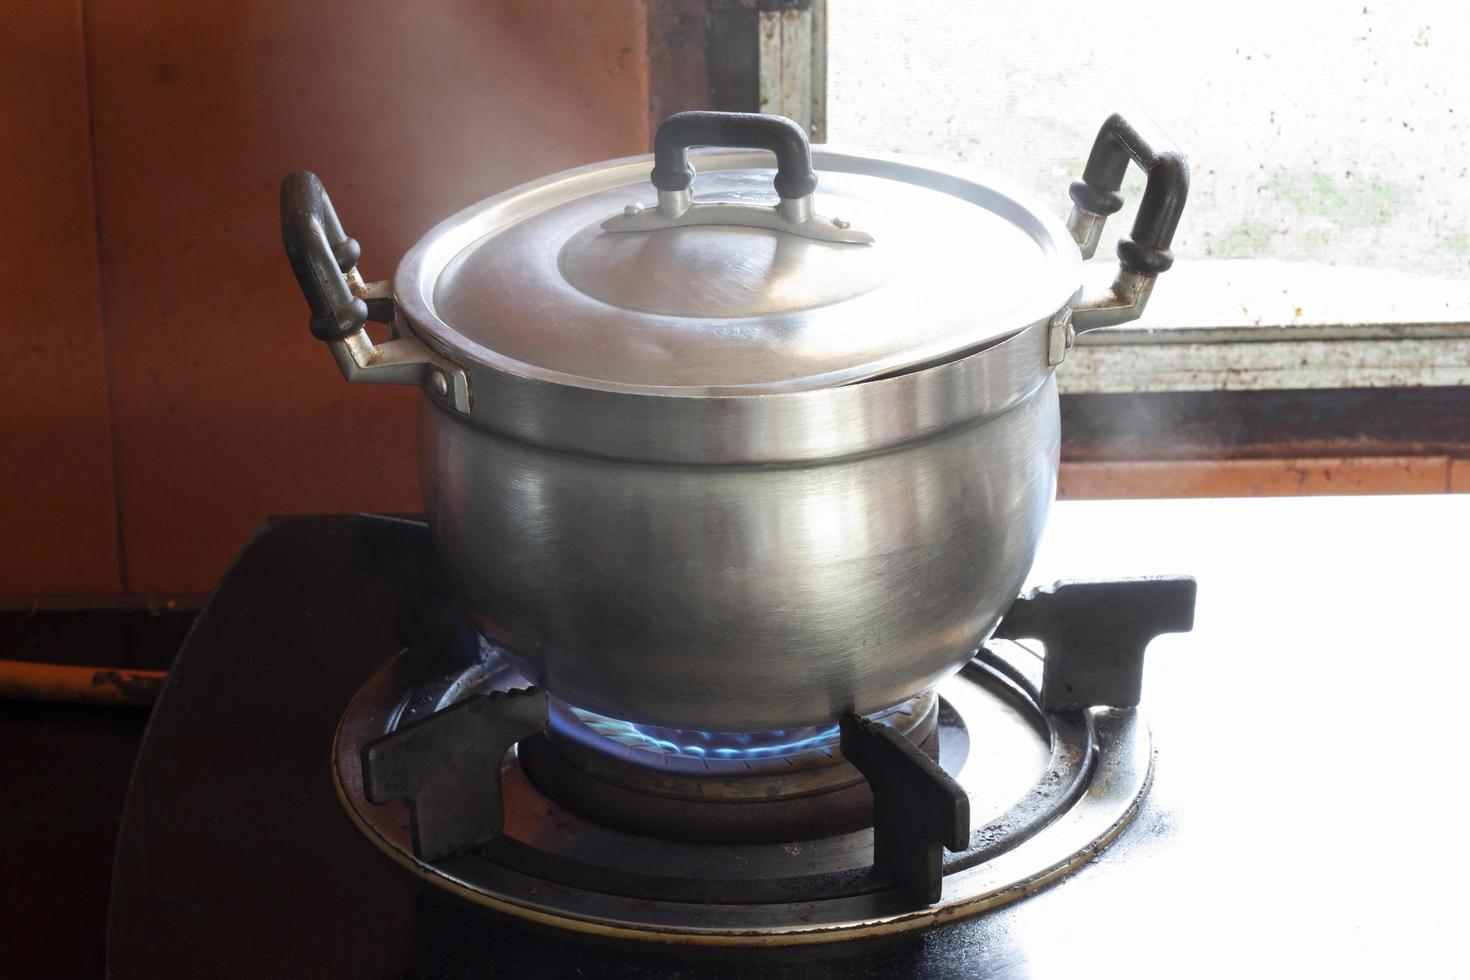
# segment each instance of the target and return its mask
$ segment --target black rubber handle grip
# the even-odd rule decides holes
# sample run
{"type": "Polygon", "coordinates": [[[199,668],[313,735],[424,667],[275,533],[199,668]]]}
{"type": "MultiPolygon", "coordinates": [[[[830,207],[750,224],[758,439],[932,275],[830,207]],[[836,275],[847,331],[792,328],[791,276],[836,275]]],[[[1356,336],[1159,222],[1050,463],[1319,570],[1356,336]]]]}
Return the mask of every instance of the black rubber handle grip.
{"type": "Polygon", "coordinates": [[[347,236],[318,177],[307,171],[296,171],[283,180],[281,191],[281,217],[283,242],[294,273],[311,309],[310,329],[314,336],[324,341],[339,340],[361,329],[369,318],[368,304],[351,292],[345,274],[355,267],[360,256],[360,247],[356,240],[347,236]]]}
{"type": "Polygon", "coordinates": [[[660,191],[682,191],[691,186],[695,174],[688,160],[688,149],[698,146],[765,149],[773,152],[777,159],[777,172],[774,182],[778,195],[783,198],[801,198],[816,191],[817,179],[812,167],[810,146],[805,132],[792,120],[777,115],[706,111],[687,111],[670,116],[660,125],[655,138],[655,164],[650,181],[660,191]]]}
{"type": "Polygon", "coordinates": [[[1146,187],[1130,235],[1119,240],[1117,249],[1120,265],[1127,271],[1154,276],[1167,270],[1174,262],[1170,247],[1188,195],[1189,171],[1185,157],[1167,141],[1156,139],[1152,142],[1119,114],[1113,114],[1101,126],[1085,167],[1082,179],[1071,184],[1069,195],[1078,208],[1098,215],[1113,215],[1124,203],[1119,192],[1130,158],[1147,173],[1146,187]]]}

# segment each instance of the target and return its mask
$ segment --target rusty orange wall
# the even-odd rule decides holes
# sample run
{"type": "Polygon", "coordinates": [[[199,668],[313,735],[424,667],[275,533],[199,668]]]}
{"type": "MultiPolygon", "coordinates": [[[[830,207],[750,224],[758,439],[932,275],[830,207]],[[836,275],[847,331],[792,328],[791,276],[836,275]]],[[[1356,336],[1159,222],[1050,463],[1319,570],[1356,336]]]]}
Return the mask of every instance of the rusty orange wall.
{"type": "Polygon", "coordinates": [[[115,591],[121,586],[106,378],[100,312],[81,9],[76,3],[2,1],[0,11],[4,40],[0,66],[0,271],[0,342],[0,595],[115,591]]]}
{"type": "Polygon", "coordinates": [[[0,484],[0,594],[206,591],[262,518],[271,513],[417,509],[412,389],[346,386],[326,350],[307,335],[305,307],[281,252],[277,199],[279,179],[297,167],[319,172],[348,228],[364,245],[363,271],[370,278],[388,278],[402,252],[437,219],[509,185],[568,166],[645,150],[648,129],[644,10],[641,0],[595,2],[233,0],[204,4],[146,3],[7,3],[8,56],[0,61],[6,105],[5,214],[21,219],[1,237],[5,267],[26,269],[28,290],[7,300],[7,349],[20,342],[21,357],[4,359],[4,482],[0,484]]]}

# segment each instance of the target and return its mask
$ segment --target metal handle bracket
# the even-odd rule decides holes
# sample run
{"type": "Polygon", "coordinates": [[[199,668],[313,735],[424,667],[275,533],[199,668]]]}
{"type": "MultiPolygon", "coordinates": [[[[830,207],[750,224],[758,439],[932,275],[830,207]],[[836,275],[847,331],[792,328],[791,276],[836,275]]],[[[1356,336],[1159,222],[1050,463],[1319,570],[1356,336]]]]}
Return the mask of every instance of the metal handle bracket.
{"type": "Polygon", "coordinates": [[[782,199],[774,206],[729,202],[693,202],[688,189],[681,191],[658,191],[659,205],[655,208],[645,208],[637,204],[628,205],[624,212],[602,222],[602,230],[615,233],[656,231],[669,228],[705,225],[720,225],[767,228],[816,240],[852,244],[871,244],[874,240],[871,234],[852,228],[842,218],[828,218],[814,213],[812,195],[796,198],[782,199]]]}
{"type": "Polygon", "coordinates": [[[1158,276],[1138,272],[1120,267],[1110,283],[1101,288],[1090,286],[1084,289],[1079,300],[1070,312],[1071,327],[1075,334],[1132,321],[1142,315],[1158,276]]]}
{"type": "MultiPolygon", "coordinates": [[[[350,383],[419,385],[437,399],[463,414],[471,413],[472,403],[468,378],[464,370],[405,332],[395,320],[390,327],[394,339],[375,345],[364,327],[327,344],[345,379],[350,383]]],[[[364,283],[355,268],[345,274],[351,292],[368,303],[371,310],[376,302],[386,299],[391,304],[391,283],[386,281],[364,283]]]]}

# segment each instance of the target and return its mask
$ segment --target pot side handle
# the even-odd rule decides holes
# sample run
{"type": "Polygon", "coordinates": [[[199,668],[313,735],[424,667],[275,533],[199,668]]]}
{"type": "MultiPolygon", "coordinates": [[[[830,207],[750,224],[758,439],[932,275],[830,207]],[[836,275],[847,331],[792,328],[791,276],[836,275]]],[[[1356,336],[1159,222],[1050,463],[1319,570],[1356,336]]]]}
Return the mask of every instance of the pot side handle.
{"type": "Polygon", "coordinates": [[[1101,126],[1080,179],[1069,186],[1073,205],[1067,226],[1085,259],[1093,257],[1107,217],[1122,208],[1121,184],[1130,160],[1144,170],[1148,180],[1131,232],[1117,243],[1119,270],[1106,290],[1086,290],[1071,312],[1071,328],[1077,333],[1131,321],[1142,314],[1157,276],[1171,267],[1173,258],[1170,248],[1188,195],[1189,170],[1186,158],[1166,137],[1145,133],[1115,112],[1101,126]]]}
{"type": "Polygon", "coordinates": [[[309,326],[313,336],[327,343],[348,382],[419,385],[435,400],[461,413],[470,413],[472,404],[468,378],[462,369],[415,338],[399,319],[389,281],[365,283],[356,267],[361,251],[358,242],[346,234],[320,180],[309,171],[296,171],[283,180],[281,191],[282,238],[286,253],[311,312],[309,326]],[[369,320],[389,324],[389,340],[379,344],[371,340],[365,327],[369,320]]]}

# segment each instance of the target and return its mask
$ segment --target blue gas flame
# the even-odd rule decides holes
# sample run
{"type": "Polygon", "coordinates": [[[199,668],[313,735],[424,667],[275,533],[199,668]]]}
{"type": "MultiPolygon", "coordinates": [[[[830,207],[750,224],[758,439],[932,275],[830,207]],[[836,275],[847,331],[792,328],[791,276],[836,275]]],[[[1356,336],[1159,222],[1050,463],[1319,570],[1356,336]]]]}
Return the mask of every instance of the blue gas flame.
{"type": "MultiPolygon", "coordinates": [[[[615,747],[666,759],[731,762],[780,759],[816,752],[831,756],[840,739],[839,726],[834,723],[803,728],[756,732],[720,732],[646,725],[609,717],[553,699],[550,723],[560,732],[602,751],[615,747]]],[[[868,717],[882,719],[898,714],[913,714],[913,699],[868,717]]]]}
{"type": "Polygon", "coordinates": [[[715,732],[644,725],[611,718],[577,708],[569,708],[570,713],[593,733],[622,745],[650,753],[690,758],[733,760],[770,758],[821,750],[835,744],[839,737],[838,725],[754,733],[732,732],[715,732]]]}

